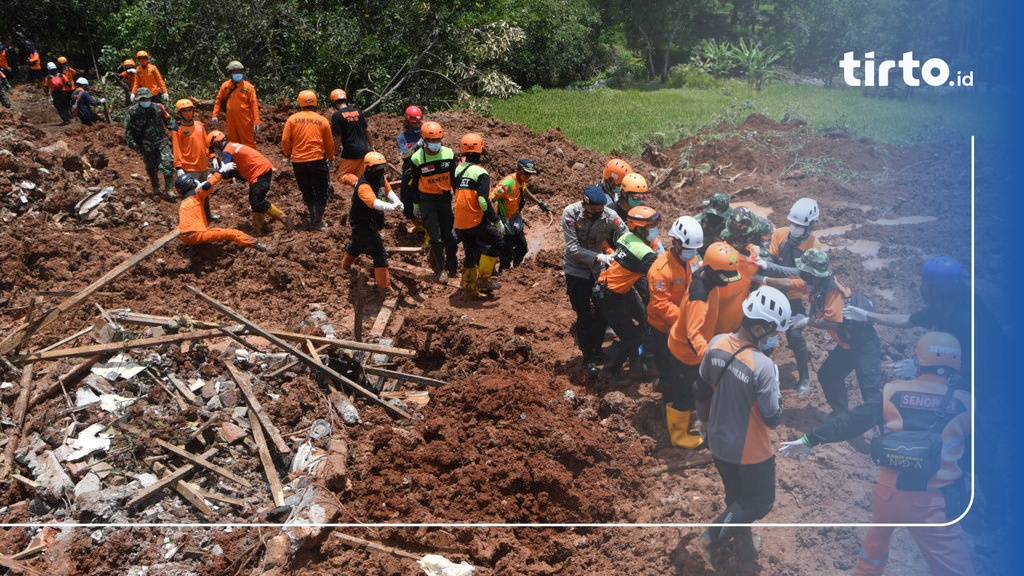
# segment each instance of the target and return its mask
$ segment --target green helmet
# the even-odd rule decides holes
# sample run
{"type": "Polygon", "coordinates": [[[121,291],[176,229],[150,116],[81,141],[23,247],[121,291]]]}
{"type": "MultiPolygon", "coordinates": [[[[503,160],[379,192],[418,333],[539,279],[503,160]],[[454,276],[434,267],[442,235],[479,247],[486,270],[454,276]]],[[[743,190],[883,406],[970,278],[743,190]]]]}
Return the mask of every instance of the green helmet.
{"type": "Polygon", "coordinates": [[[728,213],[730,206],[729,199],[727,195],[723,193],[716,193],[709,200],[705,202],[706,208],[705,213],[713,214],[722,217],[728,217],[728,213]]]}
{"type": "Polygon", "coordinates": [[[149,89],[145,87],[141,87],[137,89],[137,90],[135,95],[136,99],[151,98],[152,95],[149,89]]]}
{"type": "Polygon", "coordinates": [[[829,260],[827,254],[819,249],[813,248],[808,250],[800,257],[796,258],[795,263],[797,268],[802,271],[820,278],[826,278],[832,275],[829,269],[829,260]]]}
{"type": "Polygon", "coordinates": [[[728,221],[727,228],[730,237],[740,237],[748,235],[751,231],[755,222],[755,216],[748,207],[742,206],[733,211],[728,221]]]}

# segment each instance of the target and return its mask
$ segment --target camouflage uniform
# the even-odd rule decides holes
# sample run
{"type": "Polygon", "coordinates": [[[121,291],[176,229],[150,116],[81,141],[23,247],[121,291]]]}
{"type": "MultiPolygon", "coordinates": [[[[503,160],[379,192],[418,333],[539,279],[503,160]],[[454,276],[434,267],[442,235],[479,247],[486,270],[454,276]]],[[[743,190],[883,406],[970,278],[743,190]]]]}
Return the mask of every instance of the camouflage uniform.
{"type": "Polygon", "coordinates": [[[126,143],[132,148],[140,151],[143,157],[145,168],[151,182],[154,192],[159,193],[160,187],[156,172],[162,172],[168,189],[167,195],[173,196],[173,159],[168,130],[177,130],[177,125],[167,112],[163,105],[153,102],[148,109],[136,104],[127,109],[124,122],[126,143]]]}
{"type": "Polygon", "coordinates": [[[744,252],[747,245],[752,244],[757,245],[761,256],[768,255],[772,236],[774,232],[774,227],[768,220],[755,214],[745,207],[739,207],[733,211],[728,220],[726,228],[721,237],[739,251],[744,252]]]}
{"type": "MultiPolygon", "coordinates": [[[[705,201],[706,210],[694,217],[701,224],[704,235],[704,247],[706,247],[715,242],[722,240],[726,225],[733,212],[729,205],[729,200],[727,195],[720,193],[713,195],[710,200],[705,201]],[[712,215],[718,218],[706,218],[707,215],[712,215]]],[[[703,254],[703,248],[699,251],[703,254]]]]}

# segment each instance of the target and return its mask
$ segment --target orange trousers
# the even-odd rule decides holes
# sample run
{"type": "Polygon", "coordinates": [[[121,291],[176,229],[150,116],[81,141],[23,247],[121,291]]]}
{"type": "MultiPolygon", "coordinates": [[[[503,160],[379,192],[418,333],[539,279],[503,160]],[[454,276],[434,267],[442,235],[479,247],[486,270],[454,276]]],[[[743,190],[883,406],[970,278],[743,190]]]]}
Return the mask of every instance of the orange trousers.
{"type": "Polygon", "coordinates": [[[183,243],[190,245],[194,245],[212,243],[222,241],[229,241],[245,247],[253,247],[256,242],[253,237],[237,229],[215,228],[210,228],[206,230],[188,233],[180,236],[183,243]]]}

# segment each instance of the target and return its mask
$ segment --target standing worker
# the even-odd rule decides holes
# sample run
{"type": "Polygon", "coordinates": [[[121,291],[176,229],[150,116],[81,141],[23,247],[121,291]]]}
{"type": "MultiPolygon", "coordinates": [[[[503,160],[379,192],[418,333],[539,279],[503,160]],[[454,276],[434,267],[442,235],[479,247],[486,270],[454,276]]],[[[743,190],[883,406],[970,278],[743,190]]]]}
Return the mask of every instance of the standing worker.
{"type": "Polygon", "coordinates": [[[65,124],[69,122],[72,116],[72,94],[75,89],[78,72],[70,66],[67,58],[63,56],[59,56],[57,60],[58,69],[64,80],[61,97],[62,105],[66,106],[66,116],[67,122],[65,124]]]}
{"type": "Polygon", "coordinates": [[[452,232],[454,221],[452,203],[456,164],[454,153],[451,149],[442,145],[444,130],[439,123],[430,121],[423,124],[421,132],[425,145],[411,155],[409,169],[403,176],[402,196],[413,201],[414,217],[421,219],[429,237],[430,248],[429,261],[432,269],[442,284],[457,273],[457,242],[452,232]]]}
{"type": "MultiPolygon", "coordinates": [[[[405,109],[404,116],[403,129],[396,137],[396,144],[399,155],[402,159],[402,168],[403,178],[411,166],[409,159],[414,153],[422,147],[421,131],[423,120],[423,112],[418,106],[410,105],[405,109]]],[[[404,206],[403,213],[406,218],[413,221],[415,231],[424,231],[418,219],[413,215],[413,202],[404,189],[401,191],[404,206]]]]}
{"type": "MultiPolygon", "coordinates": [[[[970,443],[972,399],[967,391],[957,390],[954,381],[959,375],[962,364],[962,347],[955,337],[944,332],[928,332],[919,339],[916,346],[916,374],[908,379],[889,382],[882,391],[881,414],[885,432],[873,440],[872,447],[880,465],[872,491],[872,524],[890,524],[890,526],[870,526],[863,539],[853,574],[857,576],[882,576],[887,562],[891,538],[897,524],[939,524],[935,526],[907,526],[933,576],[972,576],[974,572],[960,524],[942,525],[957,518],[965,506],[948,501],[959,491],[965,497],[964,472],[959,463],[970,443]],[[909,432],[934,442],[939,448],[933,452],[918,449],[912,453],[899,444],[907,439],[896,436],[909,432]],[[895,444],[888,447],[898,451],[899,457],[890,459],[884,457],[887,438],[895,444]]],[[[784,443],[779,451],[782,456],[806,460],[814,445],[807,434],[800,439],[784,443]]]]}
{"type": "Polygon", "coordinates": [[[148,88],[141,87],[135,93],[136,103],[127,109],[124,122],[126,142],[130,148],[141,152],[154,195],[161,196],[161,188],[158,178],[158,173],[163,173],[164,181],[165,199],[172,200],[178,199],[173,192],[174,188],[173,165],[174,161],[167,130],[177,130],[177,125],[162,104],[152,102],[151,95],[148,88]]]}
{"type": "MultiPolygon", "coordinates": [[[[209,137],[203,123],[195,119],[195,103],[190,99],[179,99],[175,104],[178,125],[178,129],[171,132],[171,138],[175,171],[177,176],[187,174],[198,182],[202,182],[206,180],[208,174],[209,160],[209,137]]],[[[220,220],[219,216],[212,213],[208,202],[203,202],[206,211],[207,220],[220,220]]]]}
{"type": "Polygon", "coordinates": [[[568,298],[576,315],[575,332],[577,345],[582,354],[582,361],[589,377],[593,378],[598,375],[598,365],[603,361],[602,347],[607,323],[595,296],[596,281],[604,267],[610,266],[614,259],[612,247],[626,230],[623,222],[605,202],[605,193],[599,185],[592,185],[584,190],[580,201],[569,205],[563,210],[562,221],[563,238],[565,246],[563,267],[568,298]]]}
{"type": "Polygon", "coordinates": [[[206,244],[221,241],[229,241],[244,247],[254,248],[260,251],[267,251],[266,247],[247,234],[235,229],[210,228],[206,219],[204,206],[215,185],[219,183],[225,175],[233,171],[236,166],[229,162],[222,165],[220,169],[207,180],[201,183],[188,174],[183,174],[177,177],[175,186],[183,198],[179,206],[179,236],[183,243],[190,245],[206,244]]]}
{"type": "Polygon", "coordinates": [[[391,291],[388,264],[388,254],[380,234],[385,222],[384,211],[401,211],[403,206],[386,177],[386,158],[378,152],[368,152],[365,157],[365,169],[354,188],[349,221],[352,231],[351,239],[345,250],[342,263],[342,271],[349,271],[360,254],[368,254],[373,260],[375,284],[381,290],[385,292],[391,291]]]}
{"type": "Polygon", "coordinates": [[[788,300],[782,292],[770,287],[761,287],[750,294],[743,303],[744,317],[740,328],[733,333],[716,335],[711,341],[700,367],[697,388],[697,409],[701,428],[706,429],[707,441],[716,467],[724,485],[726,508],[712,523],[723,525],[706,528],[704,540],[714,554],[727,539],[736,539],[738,558],[750,562],[758,554],[751,527],[737,527],[731,525],[751,523],[766,516],[775,503],[776,467],[769,431],[781,423],[783,410],[778,378],[778,369],[768,356],[778,339],[778,334],[787,328],[791,314],[788,300]]]}
{"type": "Polygon", "coordinates": [[[648,184],[645,178],[638,173],[632,172],[623,177],[618,193],[618,197],[612,207],[621,218],[625,219],[631,209],[635,207],[648,205],[651,196],[648,184]]]}
{"type": "Polygon", "coordinates": [[[335,110],[330,119],[330,125],[336,154],[339,159],[338,180],[343,183],[357,181],[362,174],[365,167],[364,158],[373,148],[366,120],[361,110],[349,104],[345,90],[339,88],[333,90],[330,94],[330,103],[335,110]]]}
{"type": "MultiPolygon", "coordinates": [[[[816,201],[810,198],[800,198],[792,207],[788,216],[789,226],[776,229],[772,236],[769,248],[769,254],[773,261],[782,266],[795,267],[797,259],[810,249],[821,249],[821,244],[813,233],[814,225],[820,217],[819,207],[816,201]]],[[[787,345],[792,350],[798,371],[797,390],[799,394],[806,394],[810,392],[809,369],[809,353],[802,329],[791,328],[786,333],[787,345]]],[[[786,291],[794,315],[806,315],[806,310],[802,298],[804,291],[797,288],[786,291]]]]}
{"type": "Polygon", "coordinates": [[[53,61],[46,64],[48,73],[44,81],[45,91],[58,114],[61,120],[60,125],[65,125],[70,123],[70,107],[69,105],[71,92],[65,91],[66,79],[59,71],[57,66],[53,61]]]}
{"type": "Polygon", "coordinates": [[[507,176],[498,183],[490,193],[490,199],[505,227],[505,233],[500,261],[500,269],[504,271],[521,264],[528,250],[522,211],[525,204],[524,197],[534,201],[543,212],[550,213],[549,207],[532,193],[528,186],[530,179],[539,172],[534,161],[523,158],[517,161],[516,172],[507,176]]]}
{"type": "MultiPolygon", "coordinates": [[[[602,179],[599,184],[605,195],[605,203],[610,207],[614,208],[619,199],[622,184],[624,177],[628,174],[633,173],[632,167],[624,160],[613,158],[608,161],[602,172],[602,179]]],[[[624,218],[620,213],[620,219],[624,218]]]]}
{"type": "Polygon", "coordinates": [[[153,102],[158,103],[165,101],[169,102],[170,98],[167,87],[161,74],[157,67],[150,63],[150,58],[147,52],[139,50],[136,54],[137,65],[132,88],[132,92],[136,100],[139,99],[139,90],[144,87],[147,88],[153,102]]]}
{"type": "Polygon", "coordinates": [[[37,48],[26,42],[26,47],[28,51],[27,62],[29,68],[28,73],[29,80],[38,84],[42,83],[45,77],[42,67],[42,63],[40,54],[37,48]]]}
{"type": "Polygon", "coordinates": [[[480,134],[470,132],[463,135],[460,145],[463,161],[455,170],[455,192],[453,202],[454,228],[464,248],[464,260],[461,287],[467,296],[476,297],[480,292],[489,293],[500,286],[491,278],[502,249],[502,239],[506,232],[505,227],[489,200],[490,182],[489,174],[479,163],[484,150],[484,143],[480,134]]]}
{"type": "Polygon", "coordinates": [[[727,223],[733,212],[728,196],[723,193],[716,193],[703,203],[705,207],[704,211],[696,215],[695,218],[701,225],[704,231],[705,247],[722,239],[727,223]]]}
{"type": "Polygon", "coordinates": [[[297,101],[300,111],[290,116],[286,122],[282,135],[281,147],[286,160],[290,159],[298,186],[308,210],[308,225],[311,230],[326,230],[329,226],[322,220],[330,188],[328,162],[334,157],[334,144],[328,120],[316,112],[317,96],[312,90],[304,90],[298,93],[297,101]]]}
{"type": "Polygon", "coordinates": [[[264,233],[267,218],[284,223],[287,228],[291,228],[291,222],[284,212],[266,199],[271,185],[274,169],[270,161],[255,148],[238,143],[229,142],[224,133],[218,130],[213,130],[208,133],[208,144],[210,153],[214,154],[217,161],[224,163],[234,163],[237,167],[233,171],[226,173],[226,177],[238,177],[249,183],[248,198],[252,214],[252,225],[255,234],[260,235],[264,233]]]}
{"type": "Polygon", "coordinates": [[[244,66],[236,59],[227,64],[228,78],[221,85],[215,97],[211,122],[215,127],[223,116],[225,120],[227,137],[230,141],[256,148],[255,136],[261,128],[258,100],[255,87],[246,79],[244,66]]]}

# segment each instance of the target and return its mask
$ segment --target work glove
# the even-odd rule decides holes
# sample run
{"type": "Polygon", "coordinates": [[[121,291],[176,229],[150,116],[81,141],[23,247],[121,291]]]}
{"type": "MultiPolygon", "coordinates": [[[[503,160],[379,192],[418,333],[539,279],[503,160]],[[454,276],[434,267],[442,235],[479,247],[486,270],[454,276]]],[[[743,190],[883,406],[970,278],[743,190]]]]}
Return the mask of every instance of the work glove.
{"type": "Polygon", "coordinates": [[[894,376],[897,378],[905,380],[915,378],[918,370],[915,360],[912,358],[908,358],[893,364],[894,376]]]}
{"type": "Polygon", "coordinates": [[[606,267],[611,265],[614,260],[614,254],[606,254],[602,253],[598,254],[596,260],[601,264],[606,267]]]}
{"type": "Polygon", "coordinates": [[[858,307],[850,305],[846,305],[843,309],[843,319],[857,322],[867,322],[867,311],[858,307]]]}
{"type": "Polygon", "coordinates": [[[425,139],[420,138],[416,143],[415,145],[415,149],[420,149],[424,148],[426,144],[424,140],[425,139]]]}
{"type": "Polygon", "coordinates": [[[285,166],[291,166],[291,158],[286,156],[284,159],[284,162],[285,166]]]}
{"type": "Polygon", "coordinates": [[[171,102],[172,101],[169,92],[165,92],[161,98],[161,103],[162,103],[166,104],[171,102]]]}
{"type": "Polygon", "coordinates": [[[259,134],[262,128],[262,126],[261,124],[258,124],[254,125],[254,132],[255,134],[259,134]]]}
{"type": "Polygon", "coordinates": [[[702,439],[707,439],[707,422],[698,419],[696,423],[697,430],[702,439]]]}
{"type": "Polygon", "coordinates": [[[375,199],[373,203],[373,207],[378,210],[385,211],[392,211],[397,209],[397,205],[395,203],[389,202],[379,199],[375,199]]]}
{"type": "Polygon", "coordinates": [[[758,275],[756,274],[751,277],[752,282],[764,285],[766,282],[766,277],[762,275],[758,275]]]}
{"type": "Polygon", "coordinates": [[[779,453],[782,457],[797,459],[801,462],[805,461],[813,449],[805,435],[799,439],[788,442],[783,442],[779,449],[779,453]]]}
{"type": "Polygon", "coordinates": [[[179,168],[176,171],[175,176],[178,177],[179,177],[185,174],[185,172],[183,169],[179,168]]]}
{"type": "Polygon", "coordinates": [[[801,331],[807,327],[809,321],[809,317],[803,314],[799,314],[793,317],[790,325],[790,329],[797,331],[801,331]]]}
{"type": "Polygon", "coordinates": [[[106,99],[104,98],[100,98],[99,101],[100,104],[104,104],[106,103],[106,99]]]}
{"type": "Polygon", "coordinates": [[[212,117],[210,120],[211,124],[215,125],[219,123],[219,119],[216,117],[212,117]]]}
{"type": "Polygon", "coordinates": [[[422,216],[420,204],[414,202],[413,207],[413,214],[415,218],[420,219],[421,219],[422,216]]]}
{"type": "Polygon", "coordinates": [[[134,103],[136,100],[136,96],[133,92],[130,96],[130,101],[134,103]]]}
{"type": "Polygon", "coordinates": [[[227,176],[228,174],[236,169],[236,165],[235,162],[227,162],[222,164],[220,168],[218,169],[218,173],[223,176],[227,176]]]}
{"type": "Polygon", "coordinates": [[[538,203],[539,208],[545,213],[550,213],[551,211],[547,205],[544,202],[540,201],[538,203]]]}
{"type": "Polygon", "coordinates": [[[503,238],[506,234],[506,228],[504,224],[501,220],[496,220],[493,224],[499,238],[503,238]]]}

